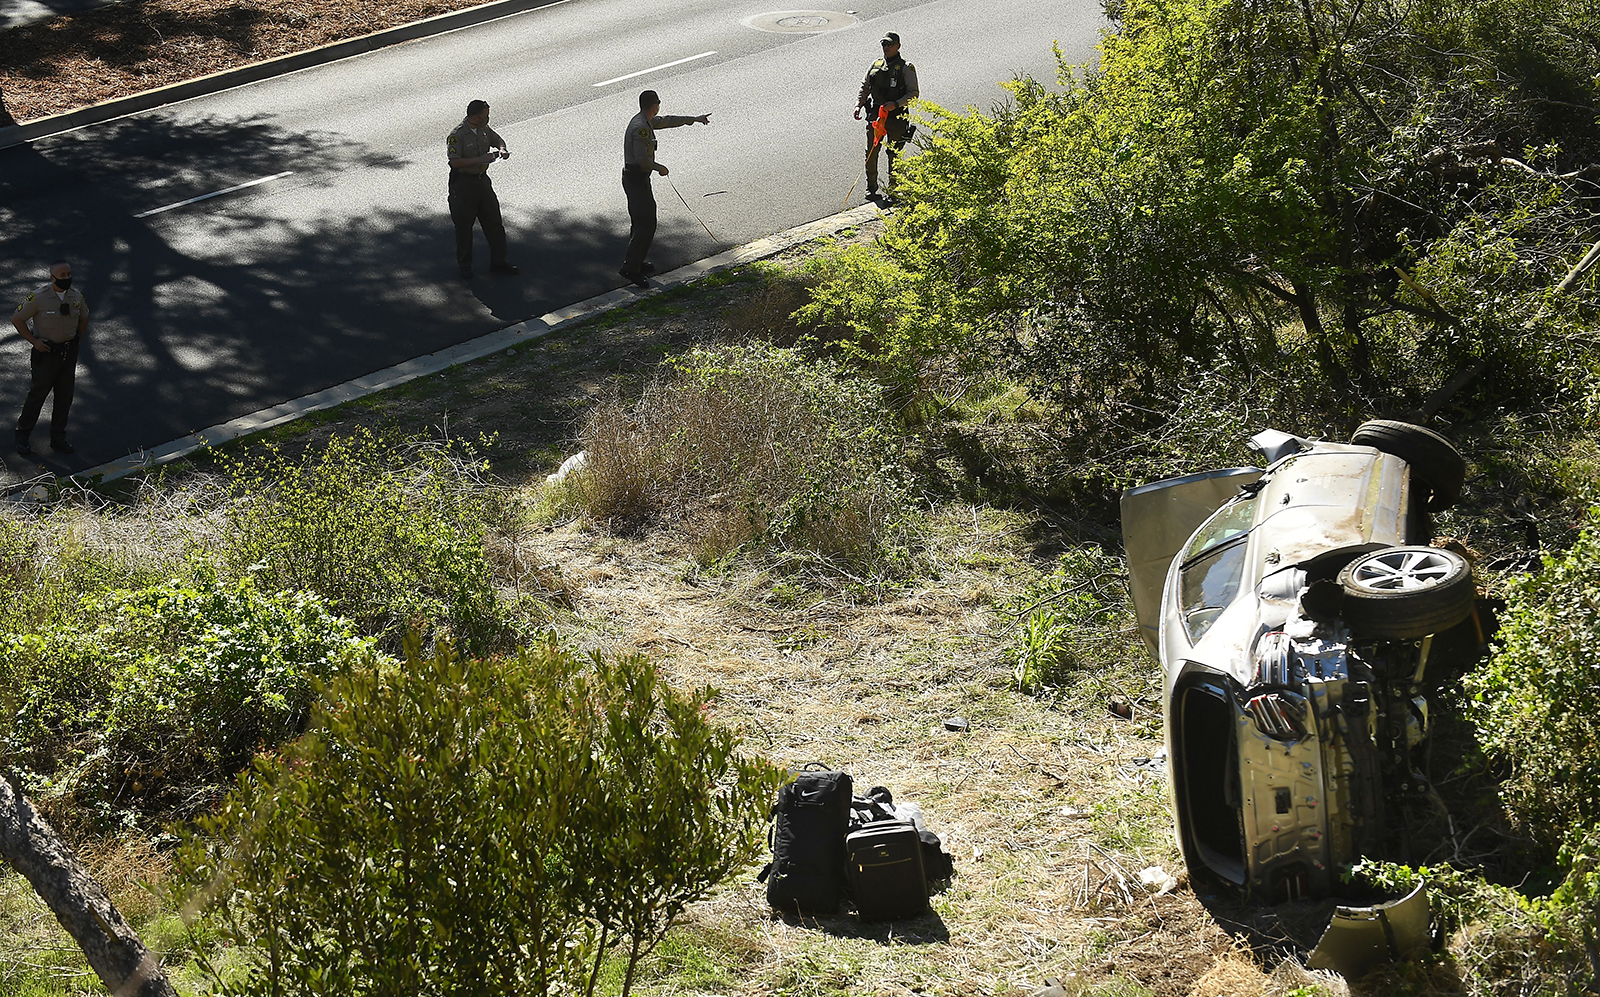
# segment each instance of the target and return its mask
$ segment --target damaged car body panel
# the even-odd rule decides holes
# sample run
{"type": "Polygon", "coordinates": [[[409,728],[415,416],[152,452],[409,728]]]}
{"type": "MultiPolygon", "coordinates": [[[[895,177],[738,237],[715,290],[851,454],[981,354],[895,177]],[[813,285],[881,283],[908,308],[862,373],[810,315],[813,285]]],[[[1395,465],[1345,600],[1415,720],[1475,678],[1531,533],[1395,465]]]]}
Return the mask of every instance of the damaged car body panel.
{"type": "MultiPolygon", "coordinates": [[[[1466,562],[1448,552],[1427,547],[1429,506],[1443,486],[1460,488],[1454,448],[1429,431],[1396,423],[1368,423],[1351,444],[1315,443],[1277,433],[1262,447],[1269,467],[1254,474],[1215,472],[1240,485],[1170,555],[1159,590],[1149,583],[1157,548],[1180,523],[1156,524],[1162,481],[1130,491],[1136,515],[1124,519],[1133,594],[1142,627],[1150,619],[1163,669],[1163,697],[1177,834],[1189,866],[1272,903],[1330,893],[1342,866],[1382,850],[1388,833],[1390,793],[1429,791],[1413,760],[1426,735],[1427,707],[1422,691],[1432,634],[1470,616],[1476,594],[1466,562]]],[[[1170,483],[1192,489],[1194,474],[1170,483]]]]}

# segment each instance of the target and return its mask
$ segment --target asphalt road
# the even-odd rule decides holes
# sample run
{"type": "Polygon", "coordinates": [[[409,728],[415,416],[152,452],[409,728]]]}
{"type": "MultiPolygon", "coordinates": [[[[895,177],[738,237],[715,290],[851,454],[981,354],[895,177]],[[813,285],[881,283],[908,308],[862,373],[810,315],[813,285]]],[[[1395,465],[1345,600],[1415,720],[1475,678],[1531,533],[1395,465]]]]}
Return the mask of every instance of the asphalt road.
{"type": "MultiPolygon", "coordinates": [[[[42,424],[33,437],[40,457],[26,463],[0,435],[0,456],[13,474],[91,466],[465,340],[616,287],[628,223],[619,177],[623,132],[644,87],[661,91],[664,113],[711,114],[713,123],[662,131],[658,157],[715,240],[690,216],[666,182],[655,180],[661,223],[651,257],[663,271],[838,210],[860,169],[864,128],[851,117],[859,84],[885,30],[899,31],[926,98],[947,107],[989,107],[1006,96],[996,83],[1019,72],[1054,78],[1053,40],[1073,62],[1090,58],[1102,21],[1096,0],[851,0],[857,24],[815,35],[756,30],[742,22],[773,9],[759,3],[710,0],[566,0],[544,8],[0,151],[0,300],[21,301],[56,256],[69,258],[93,312],[72,413],[73,457],[51,455],[42,424]],[[445,201],[444,137],[479,96],[514,155],[492,169],[521,276],[490,276],[480,233],[473,281],[458,279],[445,201]],[[255,181],[255,185],[174,208],[170,205],[255,181]]],[[[0,418],[11,424],[27,387],[27,346],[7,323],[0,341],[0,418]]]]}

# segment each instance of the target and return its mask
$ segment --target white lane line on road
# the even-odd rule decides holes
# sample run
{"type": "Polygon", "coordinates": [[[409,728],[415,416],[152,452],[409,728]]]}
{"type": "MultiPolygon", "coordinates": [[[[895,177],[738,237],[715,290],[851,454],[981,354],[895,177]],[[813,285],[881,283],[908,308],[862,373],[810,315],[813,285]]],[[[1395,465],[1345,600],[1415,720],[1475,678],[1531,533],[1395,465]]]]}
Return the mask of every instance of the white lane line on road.
{"type": "Polygon", "coordinates": [[[294,171],[285,171],[273,175],[256,179],[213,192],[201,195],[132,215],[135,219],[147,217],[211,198],[227,194],[292,175],[294,171]]]}
{"type": "Polygon", "coordinates": [[[693,61],[717,54],[715,50],[688,57],[645,69],[630,73],[600,82],[591,85],[597,88],[602,87],[636,77],[693,61]]]}

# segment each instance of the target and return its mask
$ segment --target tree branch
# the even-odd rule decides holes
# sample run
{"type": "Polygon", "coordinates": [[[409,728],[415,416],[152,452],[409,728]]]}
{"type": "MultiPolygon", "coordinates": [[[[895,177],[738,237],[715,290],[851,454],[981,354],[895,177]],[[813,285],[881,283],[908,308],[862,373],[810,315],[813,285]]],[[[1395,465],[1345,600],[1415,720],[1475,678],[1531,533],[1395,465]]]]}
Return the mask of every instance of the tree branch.
{"type": "Polygon", "coordinates": [[[1555,289],[1557,293],[1566,292],[1574,284],[1581,275],[1591,267],[1600,256],[1600,241],[1597,241],[1559,284],[1555,289]]]}
{"type": "Polygon", "coordinates": [[[1298,306],[1299,298],[1293,291],[1283,288],[1275,282],[1265,277],[1242,268],[1230,268],[1232,273],[1254,286],[1267,292],[1287,304],[1298,306]]]}
{"type": "MultiPolygon", "coordinates": [[[[1423,421],[1431,419],[1455,393],[1491,366],[1491,358],[1485,357],[1471,366],[1461,370],[1425,400],[1420,412],[1423,421]]],[[[1563,293],[1569,290],[1582,274],[1600,259],[1600,241],[1597,241],[1554,289],[1556,293],[1563,293]]],[[[1539,320],[1540,314],[1527,320],[1526,327],[1530,327],[1539,320]]]]}
{"type": "Polygon", "coordinates": [[[162,969],[159,960],[147,950],[102,889],[4,772],[0,774],[0,856],[25,877],[80,946],[91,968],[115,997],[177,997],[162,969]]]}

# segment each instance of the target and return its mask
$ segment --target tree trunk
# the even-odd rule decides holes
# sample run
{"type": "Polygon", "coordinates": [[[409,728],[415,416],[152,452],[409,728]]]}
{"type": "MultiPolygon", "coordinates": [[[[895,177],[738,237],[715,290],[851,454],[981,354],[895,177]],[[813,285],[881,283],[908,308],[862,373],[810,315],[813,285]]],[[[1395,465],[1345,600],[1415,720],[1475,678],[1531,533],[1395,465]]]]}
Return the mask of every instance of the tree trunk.
{"type": "Polygon", "coordinates": [[[1339,361],[1320,317],[1319,304],[1312,288],[1300,281],[1292,281],[1291,286],[1295,294],[1295,303],[1305,329],[1315,346],[1316,359],[1323,373],[1340,393],[1348,393],[1352,387],[1348,374],[1339,361]]]}
{"type": "Polygon", "coordinates": [[[3,88],[0,88],[0,127],[15,126],[16,122],[7,109],[4,100],[3,88]]]}
{"type": "Polygon", "coordinates": [[[166,978],[157,958],[144,947],[137,935],[118,912],[101,886],[86,872],[66,846],[4,773],[0,773],[0,856],[25,877],[81,947],[91,968],[115,997],[176,997],[176,992],[166,978]]]}

